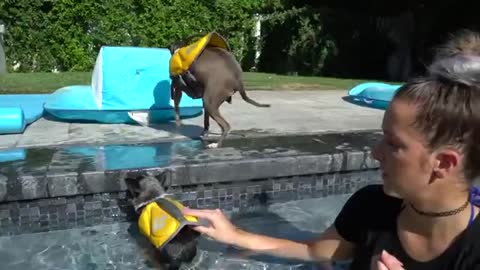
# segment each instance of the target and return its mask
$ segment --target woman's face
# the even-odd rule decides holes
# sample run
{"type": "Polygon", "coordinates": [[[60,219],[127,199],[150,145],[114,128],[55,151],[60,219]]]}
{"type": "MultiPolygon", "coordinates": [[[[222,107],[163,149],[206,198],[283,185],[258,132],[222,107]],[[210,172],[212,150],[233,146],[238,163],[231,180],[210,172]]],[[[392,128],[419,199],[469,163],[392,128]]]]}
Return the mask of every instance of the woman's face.
{"type": "Polygon", "coordinates": [[[428,149],[426,145],[424,137],[413,126],[416,114],[416,109],[413,104],[400,100],[393,100],[385,113],[382,125],[384,136],[381,142],[377,145],[373,151],[373,157],[380,162],[380,167],[384,184],[384,191],[388,195],[406,199],[412,198],[421,194],[428,186],[432,178],[433,169],[436,163],[435,159],[428,149]]]}

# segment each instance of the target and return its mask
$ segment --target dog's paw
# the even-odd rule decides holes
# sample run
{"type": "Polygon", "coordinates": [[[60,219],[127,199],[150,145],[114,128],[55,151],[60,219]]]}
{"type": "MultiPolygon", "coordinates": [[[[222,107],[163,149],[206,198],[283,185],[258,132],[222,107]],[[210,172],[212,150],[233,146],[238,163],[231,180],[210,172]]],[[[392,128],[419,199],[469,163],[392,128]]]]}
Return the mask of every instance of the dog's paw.
{"type": "Polygon", "coordinates": [[[218,143],[210,143],[212,144],[208,144],[207,147],[211,149],[217,148],[218,147],[218,143]]]}

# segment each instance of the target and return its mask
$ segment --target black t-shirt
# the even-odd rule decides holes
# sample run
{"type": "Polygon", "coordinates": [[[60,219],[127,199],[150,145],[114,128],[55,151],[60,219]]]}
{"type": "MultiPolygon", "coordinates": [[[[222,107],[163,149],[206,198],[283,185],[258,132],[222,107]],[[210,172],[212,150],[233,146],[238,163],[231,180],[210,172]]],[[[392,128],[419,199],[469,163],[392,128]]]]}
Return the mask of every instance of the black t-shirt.
{"type": "Polygon", "coordinates": [[[480,214],[476,217],[474,221],[453,243],[443,254],[428,262],[418,262],[409,257],[403,248],[397,234],[396,219],[402,207],[402,200],[386,195],[383,191],[382,185],[371,185],[360,189],[349,198],[334,223],[337,231],[346,241],[353,242],[357,246],[350,270],[370,270],[372,256],[378,255],[384,249],[402,262],[406,270],[465,270],[480,269],[480,214]]]}

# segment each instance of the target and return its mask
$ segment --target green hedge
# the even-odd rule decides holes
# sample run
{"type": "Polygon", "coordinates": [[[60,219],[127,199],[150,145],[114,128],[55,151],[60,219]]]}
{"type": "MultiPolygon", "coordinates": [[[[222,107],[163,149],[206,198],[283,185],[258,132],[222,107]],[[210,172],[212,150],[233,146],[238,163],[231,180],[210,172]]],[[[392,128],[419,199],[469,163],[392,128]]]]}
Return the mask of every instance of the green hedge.
{"type": "Polygon", "coordinates": [[[272,1],[244,0],[103,0],[54,0],[0,0],[0,18],[7,23],[7,33],[5,37],[7,61],[10,70],[15,61],[19,61],[19,72],[42,71],[49,71],[56,68],[60,71],[88,71],[92,69],[97,53],[102,45],[126,45],[152,47],[165,47],[172,42],[201,31],[218,31],[228,39],[238,60],[243,61],[253,47],[254,13],[260,10],[266,5],[270,5],[272,1]]]}
{"type": "Polygon", "coordinates": [[[262,26],[262,51],[257,71],[284,74],[319,75],[350,77],[367,77],[373,74],[382,74],[389,44],[375,30],[375,21],[365,17],[364,13],[338,10],[315,10],[300,0],[78,0],[2,0],[0,4],[0,18],[7,23],[7,33],[5,37],[7,64],[11,73],[13,64],[19,65],[18,72],[49,72],[55,68],[59,71],[91,71],[100,47],[104,45],[123,46],[166,47],[171,43],[200,32],[218,31],[228,39],[236,57],[242,64],[243,70],[248,70],[253,66],[255,41],[253,35],[255,20],[254,13],[265,14],[262,26]]]}

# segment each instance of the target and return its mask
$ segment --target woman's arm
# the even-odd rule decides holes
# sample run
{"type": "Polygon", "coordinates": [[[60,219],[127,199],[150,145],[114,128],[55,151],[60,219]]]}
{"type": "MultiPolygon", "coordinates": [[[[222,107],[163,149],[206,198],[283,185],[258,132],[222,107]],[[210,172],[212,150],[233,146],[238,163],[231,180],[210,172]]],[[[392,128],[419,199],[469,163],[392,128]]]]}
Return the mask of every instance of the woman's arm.
{"type": "Polygon", "coordinates": [[[285,258],[298,259],[306,261],[315,261],[319,262],[323,261],[340,260],[351,258],[353,253],[354,245],[343,239],[337,232],[333,226],[328,229],[321,235],[319,239],[306,243],[297,242],[284,239],[277,238],[251,233],[240,229],[234,226],[223,213],[221,210],[197,210],[185,208],[184,213],[208,220],[210,224],[208,227],[202,226],[196,226],[192,228],[210,237],[217,241],[246,249],[251,251],[285,258]]]}
{"type": "Polygon", "coordinates": [[[351,258],[352,256],[354,245],[341,238],[333,226],[322,233],[319,239],[317,239],[307,242],[297,242],[285,239],[276,238],[247,232],[239,229],[238,236],[234,236],[236,240],[232,244],[252,251],[280,257],[320,262],[326,261],[343,260],[351,258]]]}

